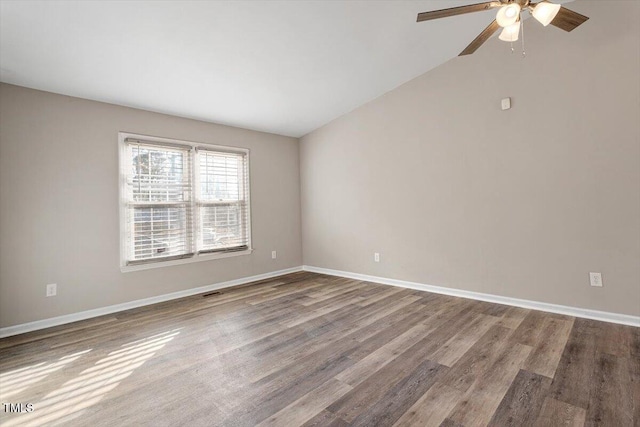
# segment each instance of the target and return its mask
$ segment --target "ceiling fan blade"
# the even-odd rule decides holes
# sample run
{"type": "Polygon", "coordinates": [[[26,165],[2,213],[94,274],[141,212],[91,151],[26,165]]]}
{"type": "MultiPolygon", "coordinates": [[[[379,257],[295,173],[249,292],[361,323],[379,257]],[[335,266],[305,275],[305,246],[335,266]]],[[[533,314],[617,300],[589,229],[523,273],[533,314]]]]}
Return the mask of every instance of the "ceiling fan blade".
{"type": "Polygon", "coordinates": [[[419,13],[417,16],[417,22],[419,22],[447,17],[481,11],[501,6],[502,4],[497,1],[488,2],[475,4],[451,8],[438,10],[419,13]]]}
{"type": "Polygon", "coordinates": [[[551,25],[553,25],[559,28],[568,32],[572,31],[574,29],[589,19],[588,17],[580,14],[564,7],[561,7],[558,13],[555,18],[551,21],[551,25]]]}
{"type": "Polygon", "coordinates": [[[459,54],[459,56],[468,55],[473,53],[494,34],[500,27],[496,20],[492,20],[494,21],[487,27],[459,54]]]}

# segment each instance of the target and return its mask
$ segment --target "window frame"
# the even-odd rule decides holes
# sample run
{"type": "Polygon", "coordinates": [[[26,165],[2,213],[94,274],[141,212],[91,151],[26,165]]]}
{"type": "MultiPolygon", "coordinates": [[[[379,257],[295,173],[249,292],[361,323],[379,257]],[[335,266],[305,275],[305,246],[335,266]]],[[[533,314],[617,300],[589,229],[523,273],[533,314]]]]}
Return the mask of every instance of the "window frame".
{"type": "Polygon", "coordinates": [[[119,190],[118,194],[120,237],[120,271],[125,272],[136,271],[183,264],[220,259],[251,254],[253,251],[252,232],[250,150],[246,148],[218,145],[144,135],[127,132],[118,132],[119,161],[119,190]],[[138,139],[143,142],[156,143],[161,145],[189,147],[191,166],[191,187],[190,202],[192,213],[192,232],[191,237],[194,254],[186,257],[166,259],[160,258],[156,260],[149,259],[139,263],[128,264],[127,256],[129,252],[128,247],[130,240],[128,233],[129,228],[127,211],[129,202],[126,176],[129,163],[127,157],[127,139],[138,139]],[[244,202],[247,206],[247,249],[224,251],[200,251],[196,244],[201,237],[198,213],[199,169],[197,153],[198,150],[238,154],[245,155],[246,191],[245,189],[246,198],[244,202]]]}

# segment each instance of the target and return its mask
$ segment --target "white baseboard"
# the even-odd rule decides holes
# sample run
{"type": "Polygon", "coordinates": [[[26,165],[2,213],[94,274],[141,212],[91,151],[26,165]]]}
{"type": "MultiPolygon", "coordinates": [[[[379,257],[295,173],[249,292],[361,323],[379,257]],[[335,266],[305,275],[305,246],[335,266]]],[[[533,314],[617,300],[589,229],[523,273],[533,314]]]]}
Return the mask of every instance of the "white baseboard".
{"type": "Polygon", "coordinates": [[[640,327],[640,317],[540,302],[474,292],[419,283],[323,268],[305,265],[209,285],[157,296],[85,311],[27,323],[23,324],[0,328],[0,338],[6,337],[65,324],[153,304],[203,293],[215,290],[267,279],[303,270],[317,273],[343,277],[412,289],[513,306],[602,321],[640,327]]]}
{"type": "Polygon", "coordinates": [[[2,328],[0,328],[0,338],[11,336],[33,331],[83,320],[126,310],[194,295],[207,292],[214,290],[236,286],[256,281],[264,280],[278,276],[295,272],[302,271],[302,266],[290,268],[257,275],[218,283],[190,289],[133,301],[61,316],[2,328]]]}
{"type": "Polygon", "coordinates": [[[501,296],[443,287],[381,277],[304,265],[302,270],[311,272],[330,275],[389,285],[447,295],[483,301],[554,313],[595,320],[640,327],[640,317],[568,306],[547,303],[501,296]]]}

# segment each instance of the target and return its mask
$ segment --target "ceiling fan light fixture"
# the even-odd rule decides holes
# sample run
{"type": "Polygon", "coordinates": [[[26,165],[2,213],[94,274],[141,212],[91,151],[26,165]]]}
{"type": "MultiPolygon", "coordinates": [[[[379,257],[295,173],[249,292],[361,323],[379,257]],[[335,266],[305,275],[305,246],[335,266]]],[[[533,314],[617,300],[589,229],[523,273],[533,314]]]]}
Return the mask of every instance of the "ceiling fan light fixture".
{"type": "Polygon", "coordinates": [[[539,3],[533,8],[532,13],[533,17],[540,22],[543,26],[547,26],[551,23],[558,13],[561,7],[561,4],[555,4],[544,1],[539,3]]]}
{"type": "MultiPolygon", "coordinates": [[[[420,22],[485,11],[491,9],[497,9],[496,18],[465,48],[460,52],[459,57],[472,54],[493,36],[501,28],[500,40],[513,41],[518,40],[518,35],[521,30],[524,36],[523,25],[520,21],[522,17],[522,9],[524,8],[533,16],[545,26],[550,24],[564,31],[569,32],[586,22],[590,18],[567,8],[545,0],[492,0],[481,3],[471,4],[444,9],[422,12],[417,15],[416,21],[420,22]]],[[[562,3],[567,0],[551,0],[562,3]]],[[[523,42],[523,57],[525,52],[523,42]]]]}
{"type": "Polygon", "coordinates": [[[518,19],[515,23],[504,28],[499,36],[500,40],[508,42],[514,42],[518,40],[521,22],[518,19]]]}
{"type": "Polygon", "coordinates": [[[519,4],[515,3],[511,3],[503,6],[497,11],[496,20],[499,25],[504,28],[514,24],[519,19],[521,8],[519,4]]]}

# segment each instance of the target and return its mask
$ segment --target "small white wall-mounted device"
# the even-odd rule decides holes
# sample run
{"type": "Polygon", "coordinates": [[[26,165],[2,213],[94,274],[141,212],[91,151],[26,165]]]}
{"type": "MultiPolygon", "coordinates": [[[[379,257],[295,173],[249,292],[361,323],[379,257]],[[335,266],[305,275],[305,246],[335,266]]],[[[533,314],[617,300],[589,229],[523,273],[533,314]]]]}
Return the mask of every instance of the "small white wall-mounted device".
{"type": "Polygon", "coordinates": [[[374,253],[374,262],[380,262],[380,254],[378,253],[374,253]]]}
{"type": "Polygon", "coordinates": [[[596,287],[602,287],[603,285],[601,273],[597,272],[591,272],[589,273],[590,279],[590,285],[596,287]]]}
{"type": "Polygon", "coordinates": [[[57,294],[57,284],[53,283],[55,284],[47,284],[46,287],[46,295],[47,297],[56,296],[57,294]]]}
{"type": "Polygon", "coordinates": [[[511,100],[509,96],[508,98],[501,99],[501,106],[502,110],[507,110],[511,108],[511,100]]]}

